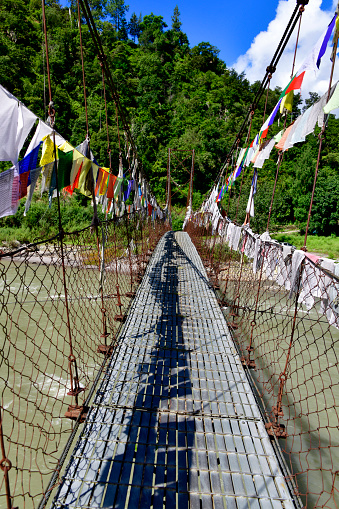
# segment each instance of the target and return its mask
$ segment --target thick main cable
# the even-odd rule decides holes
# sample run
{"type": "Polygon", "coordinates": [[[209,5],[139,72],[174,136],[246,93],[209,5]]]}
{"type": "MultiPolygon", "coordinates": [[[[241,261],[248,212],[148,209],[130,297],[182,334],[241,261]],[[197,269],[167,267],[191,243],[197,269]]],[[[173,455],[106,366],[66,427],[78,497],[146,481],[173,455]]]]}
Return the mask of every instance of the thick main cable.
{"type": "Polygon", "coordinates": [[[240,140],[247,125],[252,111],[255,111],[267,85],[270,80],[270,75],[274,73],[277,65],[300,17],[302,13],[301,6],[306,6],[309,0],[297,0],[297,4],[285,29],[284,33],[272,58],[271,62],[267,68],[265,75],[256,94],[252,103],[249,107],[248,111],[231,147],[222,166],[222,168],[214,182],[215,183],[218,181],[222,174],[223,169],[225,165],[230,159],[239,139],[240,140]]]}

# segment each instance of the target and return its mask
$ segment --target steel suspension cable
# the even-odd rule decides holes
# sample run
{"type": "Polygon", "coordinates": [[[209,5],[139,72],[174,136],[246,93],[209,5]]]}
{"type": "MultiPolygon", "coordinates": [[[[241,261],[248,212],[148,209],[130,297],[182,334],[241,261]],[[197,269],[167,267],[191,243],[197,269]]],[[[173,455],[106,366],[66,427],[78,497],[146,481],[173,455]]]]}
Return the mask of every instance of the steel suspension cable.
{"type": "Polygon", "coordinates": [[[104,96],[105,112],[106,124],[106,128],[107,146],[107,150],[109,158],[109,163],[110,173],[112,173],[112,169],[111,152],[110,142],[108,126],[108,113],[107,108],[106,89],[105,85],[104,72],[102,67],[101,65],[102,75],[103,90],[104,96]]]}
{"type": "Polygon", "coordinates": [[[88,117],[87,100],[86,89],[85,74],[84,65],[83,48],[82,37],[81,22],[80,9],[79,0],[77,1],[78,23],[79,30],[80,44],[80,49],[81,59],[82,69],[83,87],[84,99],[85,107],[86,127],[87,137],[89,140],[89,130],[88,117]]]}
{"type": "Polygon", "coordinates": [[[69,372],[71,389],[68,394],[75,397],[76,406],[78,406],[78,396],[84,389],[80,389],[77,364],[73,349],[72,332],[71,334],[70,317],[66,276],[65,261],[63,241],[64,233],[61,221],[60,198],[58,176],[58,171],[57,156],[55,140],[55,131],[54,127],[55,123],[55,111],[53,106],[50,73],[47,33],[47,28],[45,12],[45,0],[42,0],[42,7],[45,41],[46,61],[48,77],[49,93],[49,114],[50,124],[53,130],[54,164],[54,168],[56,180],[57,199],[58,207],[59,233],[60,247],[62,267],[62,278],[65,295],[65,300],[66,320],[68,335],[70,353],[68,357],[69,363],[69,372]],[[74,377],[73,374],[72,366],[74,366],[74,377]]]}
{"type": "MultiPolygon", "coordinates": [[[[87,0],[79,0],[80,4],[90,32],[99,59],[102,64],[103,68],[111,95],[116,105],[117,110],[122,122],[125,133],[131,147],[136,160],[138,161],[138,170],[143,178],[147,180],[143,170],[142,164],[138,156],[137,149],[130,131],[129,125],[120,102],[118,93],[115,85],[108,65],[107,60],[96,26],[87,0]]],[[[153,196],[152,192],[149,193],[153,196]]]]}
{"type": "MultiPolygon", "coordinates": [[[[308,235],[310,219],[313,205],[315,190],[319,168],[322,147],[323,137],[326,127],[327,122],[325,119],[323,126],[319,135],[319,145],[318,154],[315,172],[313,185],[310,205],[309,209],[307,222],[304,240],[303,248],[306,252],[307,237],[308,235]]],[[[335,64],[336,58],[333,58],[332,63],[330,76],[326,102],[328,102],[330,98],[335,64]]],[[[337,55],[338,39],[336,39],[334,44],[333,51],[333,55],[337,55]]]]}
{"type": "MultiPolygon", "coordinates": [[[[83,49],[82,36],[81,21],[79,0],[77,0],[78,25],[79,31],[80,47],[80,51],[82,70],[83,85],[84,103],[85,107],[86,129],[86,138],[88,143],[87,148],[87,154],[83,154],[91,160],[90,143],[89,129],[88,114],[87,101],[86,84],[84,62],[83,49]]],[[[95,185],[92,165],[90,169],[91,186],[93,207],[93,214],[92,225],[96,227],[97,236],[98,238],[98,234],[97,227],[99,222],[98,218],[97,209],[97,205],[94,191],[95,185]]]]}
{"type": "MultiPolygon", "coordinates": [[[[249,108],[245,118],[226,157],[226,161],[229,159],[235,148],[238,139],[242,137],[244,129],[248,123],[252,111],[255,111],[267,85],[270,80],[270,76],[275,72],[277,65],[288,42],[300,17],[302,13],[299,6],[303,7],[308,4],[308,0],[297,0],[297,4],[288,23],[269,66],[267,67],[265,75],[256,94],[252,103],[249,108]]],[[[215,183],[219,180],[220,171],[215,181],[215,183]]]]}
{"type": "MultiPolygon", "coordinates": [[[[279,150],[278,158],[277,167],[274,184],[272,194],[267,223],[266,229],[267,233],[269,231],[269,227],[271,216],[277,183],[280,167],[282,163],[283,159],[284,152],[281,150],[279,150]]],[[[293,60],[291,72],[291,80],[293,77],[294,71],[296,58],[299,39],[301,25],[302,15],[305,9],[302,4],[299,9],[300,14],[298,30],[295,47],[293,60]]],[[[286,114],[284,124],[284,129],[286,128],[287,116],[286,114]]]]}

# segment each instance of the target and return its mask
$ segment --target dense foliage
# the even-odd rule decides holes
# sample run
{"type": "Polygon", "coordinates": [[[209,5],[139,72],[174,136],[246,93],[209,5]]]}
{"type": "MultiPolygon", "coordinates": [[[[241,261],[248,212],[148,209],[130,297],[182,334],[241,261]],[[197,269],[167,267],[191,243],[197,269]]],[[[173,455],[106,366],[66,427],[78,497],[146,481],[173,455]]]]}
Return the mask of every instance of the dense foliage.
{"type": "MultiPolygon", "coordinates": [[[[175,7],[171,28],[167,26],[161,15],[149,14],[143,17],[134,13],[126,20],[127,6],[123,0],[92,0],[91,6],[122,104],[125,109],[144,169],[159,200],[164,204],[165,198],[168,147],[190,150],[195,149],[194,205],[199,206],[204,194],[208,191],[224,161],[259,83],[250,84],[244,76],[227,67],[218,56],[218,49],[208,42],[202,42],[191,49],[187,36],[182,30],[179,9],[175,7]]],[[[40,0],[2,0],[0,8],[0,82],[39,116],[45,119],[48,100],[46,57],[44,51],[40,0]]],[[[58,0],[46,0],[46,9],[53,99],[56,107],[56,129],[73,144],[77,145],[84,139],[86,130],[76,2],[72,0],[69,9],[60,6],[58,0]]],[[[310,135],[305,144],[299,144],[285,154],[278,182],[272,217],[273,224],[297,223],[303,229],[306,223],[318,148],[318,137],[310,135]]],[[[310,231],[320,234],[338,233],[339,184],[338,170],[339,162],[338,136],[339,121],[331,115],[324,145],[310,231]]],[[[91,145],[97,160],[103,165],[108,165],[105,113],[101,69],[87,27],[82,25],[91,145]]],[[[259,174],[258,191],[255,200],[256,217],[252,224],[255,229],[265,230],[275,175],[277,154],[275,150],[259,174]]],[[[118,138],[114,104],[108,96],[109,133],[112,150],[113,170],[117,172],[118,158],[118,138]]],[[[239,201],[238,220],[243,221],[252,175],[252,168],[247,168],[239,201]]],[[[234,218],[238,207],[239,181],[232,190],[228,214],[234,218]]],[[[262,123],[264,96],[253,118],[253,135],[258,131],[262,123]]],[[[282,90],[269,90],[267,112],[271,112],[282,90]]],[[[182,207],[186,205],[187,186],[183,186],[177,195],[177,204],[182,207]]],[[[18,224],[19,218],[8,218],[1,221],[6,226],[18,224]]],[[[293,116],[298,114],[301,101],[295,101],[293,116]]],[[[228,209],[228,195],[221,204],[228,209]]],[[[308,103],[316,100],[316,94],[311,94],[308,103]]],[[[177,174],[178,183],[183,182],[183,175],[177,174]]],[[[271,132],[275,133],[280,129],[276,125],[271,132]]],[[[2,169],[8,167],[7,163],[0,163],[2,169]]],[[[77,208],[79,202],[73,199],[77,208]]]]}

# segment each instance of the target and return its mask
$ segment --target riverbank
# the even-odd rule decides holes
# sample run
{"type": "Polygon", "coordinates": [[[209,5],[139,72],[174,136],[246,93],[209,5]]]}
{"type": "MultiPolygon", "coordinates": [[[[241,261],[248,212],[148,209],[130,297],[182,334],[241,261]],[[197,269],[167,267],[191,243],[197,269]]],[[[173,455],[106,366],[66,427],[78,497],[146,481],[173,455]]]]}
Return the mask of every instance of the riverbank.
{"type": "MultiPolygon", "coordinates": [[[[5,255],[2,259],[5,261],[10,259],[17,263],[25,262],[26,263],[40,265],[52,265],[61,267],[62,263],[61,250],[55,245],[48,245],[42,244],[31,248],[24,246],[26,245],[13,247],[5,246],[1,249],[1,254],[5,255]]],[[[63,245],[64,255],[64,264],[68,267],[74,267],[86,269],[99,270],[101,265],[101,260],[99,260],[97,251],[90,247],[78,245],[76,249],[72,246],[63,245]]],[[[144,270],[147,266],[148,258],[151,254],[151,250],[143,258],[138,260],[137,255],[131,254],[129,258],[128,252],[125,251],[121,256],[113,257],[108,253],[105,258],[105,270],[111,272],[116,272],[120,274],[128,274],[132,271],[133,274],[137,274],[140,270],[144,270]]]]}
{"type": "MultiPolygon", "coordinates": [[[[309,252],[319,255],[323,257],[334,259],[339,259],[339,238],[335,236],[331,236],[327,237],[315,235],[308,235],[307,240],[307,248],[309,252]]],[[[282,233],[272,234],[272,238],[273,238],[280,242],[287,242],[293,245],[298,249],[302,248],[304,243],[304,235],[302,235],[298,232],[284,232],[282,233]]]]}

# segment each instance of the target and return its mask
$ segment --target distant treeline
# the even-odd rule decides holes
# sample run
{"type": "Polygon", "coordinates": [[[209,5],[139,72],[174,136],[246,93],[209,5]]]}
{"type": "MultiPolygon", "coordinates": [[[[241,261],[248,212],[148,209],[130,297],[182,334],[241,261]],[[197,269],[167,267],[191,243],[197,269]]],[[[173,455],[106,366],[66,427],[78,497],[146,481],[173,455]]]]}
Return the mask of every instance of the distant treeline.
{"type": "MultiPolygon", "coordinates": [[[[123,0],[92,0],[91,6],[122,104],[126,112],[140,157],[153,190],[160,202],[165,203],[168,147],[195,150],[195,171],[193,205],[197,208],[216,177],[232,144],[259,84],[250,84],[243,74],[238,74],[218,57],[218,49],[206,41],[190,48],[187,36],[183,31],[178,7],[174,10],[171,27],[167,26],[161,15],[133,13],[127,23],[126,16],[128,9],[123,0]]],[[[46,57],[43,47],[41,0],[2,0],[0,10],[0,83],[5,87],[41,118],[46,118],[48,101],[46,57]]],[[[75,146],[85,139],[86,129],[76,2],[72,1],[70,8],[61,7],[57,0],[46,1],[46,9],[53,99],[56,110],[56,130],[75,146]]],[[[280,173],[272,215],[272,224],[295,223],[303,229],[307,219],[318,147],[318,138],[317,133],[308,136],[305,143],[297,145],[285,153],[280,173]]],[[[339,120],[331,114],[323,148],[310,231],[328,235],[338,232],[339,184],[339,120]]],[[[83,19],[82,38],[83,38],[91,147],[97,161],[104,166],[108,166],[106,122],[101,69],[87,27],[83,19]]],[[[255,217],[251,224],[254,229],[261,230],[265,229],[276,169],[277,153],[275,149],[259,174],[255,206],[255,217]]],[[[115,106],[106,89],[108,100],[108,128],[112,152],[113,172],[118,173],[118,142],[115,106]]],[[[242,191],[239,201],[238,221],[243,221],[252,175],[251,167],[246,169],[242,191]]],[[[256,135],[262,124],[265,97],[254,114],[252,132],[256,135]]],[[[232,190],[228,215],[234,218],[238,204],[239,181],[232,190]]],[[[272,112],[282,90],[277,87],[268,93],[267,113],[272,112]]],[[[176,196],[177,207],[185,207],[187,187],[183,186],[176,196]]],[[[297,95],[288,123],[300,113],[301,101],[297,95]]],[[[3,226],[17,224],[21,221],[17,217],[0,220],[3,226]]],[[[306,103],[307,107],[317,100],[317,94],[312,93],[306,103]]],[[[178,171],[176,178],[178,183],[186,182],[187,178],[178,171]]],[[[281,129],[276,122],[269,133],[269,137],[281,129]]],[[[228,198],[227,194],[221,205],[228,210],[228,198]]],[[[0,163],[1,170],[9,168],[10,163],[0,163]]],[[[125,150],[124,136],[121,131],[121,142],[125,150]]]]}

